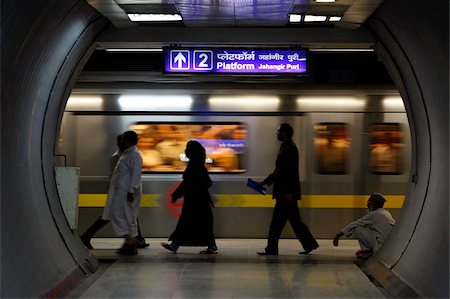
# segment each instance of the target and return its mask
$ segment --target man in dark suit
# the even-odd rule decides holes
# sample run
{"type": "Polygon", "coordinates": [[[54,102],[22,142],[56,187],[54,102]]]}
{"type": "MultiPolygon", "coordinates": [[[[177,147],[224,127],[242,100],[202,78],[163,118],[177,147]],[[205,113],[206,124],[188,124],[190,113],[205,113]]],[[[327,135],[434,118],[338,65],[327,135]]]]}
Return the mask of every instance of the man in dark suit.
{"type": "Polygon", "coordinates": [[[288,219],[296,235],[305,250],[299,254],[308,254],[313,250],[319,247],[317,242],[306,225],[301,220],[297,203],[301,198],[299,171],[299,154],[296,145],[292,140],[293,132],[293,127],[286,123],[282,123],[279,127],[277,133],[278,140],[282,143],[276,161],[276,166],[274,171],[260,184],[269,186],[273,184],[273,197],[276,201],[273,213],[272,221],[270,226],[267,246],[263,252],[258,252],[259,255],[278,255],[278,244],[281,233],[288,219]]]}

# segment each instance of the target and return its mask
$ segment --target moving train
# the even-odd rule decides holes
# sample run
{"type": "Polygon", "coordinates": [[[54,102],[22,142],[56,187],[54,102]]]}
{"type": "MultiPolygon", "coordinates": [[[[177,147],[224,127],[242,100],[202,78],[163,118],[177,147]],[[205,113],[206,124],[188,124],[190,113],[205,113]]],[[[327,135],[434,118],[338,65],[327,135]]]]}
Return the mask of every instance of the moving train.
{"type": "MultiPolygon", "coordinates": [[[[366,201],[370,192],[380,192],[388,198],[385,206],[398,219],[403,202],[410,170],[411,148],[409,125],[401,97],[394,88],[368,88],[338,89],[326,88],[287,90],[276,88],[254,89],[206,88],[176,89],[94,88],[74,89],[66,105],[56,151],[67,156],[67,165],[81,167],[78,221],[78,230],[80,234],[100,215],[106,199],[109,175],[111,171],[110,158],[116,149],[116,136],[126,130],[135,130],[141,138],[138,145],[143,157],[143,195],[139,217],[142,232],[145,237],[168,237],[175,226],[182,203],[172,204],[169,196],[181,180],[181,175],[186,163],[184,147],[188,140],[195,139],[202,143],[207,151],[207,166],[214,184],[210,190],[214,198],[215,233],[217,238],[266,238],[274,204],[269,188],[267,195],[259,194],[246,185],[248,178],[261,182],[274,169],[279,143],[275,135],[280,123],[289,122],[294,128],[294,139],[299,149],[302,198],[299,204],[302,218],[317,238],[330,238],[349,222],[366,213],[366,201]]],[[[115,236],[110,228],[106,227],[98,233],[99,238],[115,236]]],[[[282,238],[295,237],[289,225],[285,227],[282,238]]]]}

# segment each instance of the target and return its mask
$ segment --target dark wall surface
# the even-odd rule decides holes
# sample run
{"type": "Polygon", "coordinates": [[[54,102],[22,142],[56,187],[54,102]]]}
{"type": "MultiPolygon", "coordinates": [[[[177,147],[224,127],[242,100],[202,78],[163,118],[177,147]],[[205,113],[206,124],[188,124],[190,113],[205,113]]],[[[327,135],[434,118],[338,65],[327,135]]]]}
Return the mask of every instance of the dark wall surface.
{"type": "Polygon", "coordinates": [[[449,131],[449,91],[448,87],[449,45],[449,5],[449,1],[386,0],[365,25],[377,41],[376,50],[395,82],[405,103],[411,129],[413,150],[410,183],[400,219],[386,244],[377,256],[364,265],[365,271],[379,280],[390,293],[397,297],[408,297],[414,293],[419,296],[430,298],[449,298],[449,131]]]}
{"type": "Polygon", "coordinates": [[[55,183],[53,150],[61,117],[61,108],[69,94],[81,68],[94,49],[92,45],[97,34],[106,24],[105,20],[84,1],[71,0],[39,1],[11,1],[1,1],[1,199],[1,298],[47,296],[60,297],[72,285],[97,268],[98,264],[95,258],[86,251],[79,239],[70,229],[61,207],[55,183]]]}

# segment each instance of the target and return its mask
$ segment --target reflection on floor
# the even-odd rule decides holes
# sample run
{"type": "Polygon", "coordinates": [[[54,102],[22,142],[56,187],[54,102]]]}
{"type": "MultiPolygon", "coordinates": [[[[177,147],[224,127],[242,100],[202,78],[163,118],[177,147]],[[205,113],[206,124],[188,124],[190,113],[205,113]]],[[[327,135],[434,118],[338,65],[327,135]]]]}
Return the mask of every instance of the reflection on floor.
{"type": "Polygon", "coordinates": [[[306,256],[297,254],[302,249],[297,240],[280,240],[280,256],[259,257],[256,252],[264,248],[266,240],[240,239],[218,239],[219,255],[199,255],[200,247],[181,247],[175,255],[160,246],[161,239],[146,239],[152,245],[148,248],[139,250],[139,255],[130,257],[119,257],[115,255],[115,249],[121,246],[121,239],[94,239],[92,243],[95,249],[91,252],[104,262],[98,271],[72,294],[71,298],[385,298],[381,290],[376,287],[355,264],[355,252],[359,245],[353,240],[341,240],[339,247],[333,247],[330,240],[319,240],[320,248],[306,256]]]}

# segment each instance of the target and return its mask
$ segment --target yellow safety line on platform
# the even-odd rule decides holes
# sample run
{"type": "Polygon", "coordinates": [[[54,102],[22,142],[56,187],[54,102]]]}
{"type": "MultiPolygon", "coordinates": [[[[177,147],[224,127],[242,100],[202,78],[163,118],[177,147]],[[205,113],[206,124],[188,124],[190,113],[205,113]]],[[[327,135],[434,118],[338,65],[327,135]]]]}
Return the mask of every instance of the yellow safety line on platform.
{"type": "MultiPolygon", "coordinates": [[[[305,208],[367,208],[366,204],[369,195],[303,195],[301,200],[299,206],[305,208]]],[[[217,200],[216,207],[247,207],[251,208],[258,207],[272,207],[276,204],[270,195],[233,194],[218,194],[214,195],[217,200]]],[[[386,200],[385,207],[388,208],[401,208],[404,200],[404,195],[385,195],[386,200]]]]}
{"type": "MultiPolygon", "coordinates": [[[[303,195],[300,203],[300,207],[315,208],[367,208],[367,200],[369,197],[369,195],[303,195]]],[[[383,195],[386,199],[385,208],[402,208],[405,197],[404,195],[383,195]]]]}
{"type": "MultiPolygon", "coordinates": [[[[107,194],[79,194],[79,207],[104,207],[106,202],[107,194]]],[[[162,207],[158,200],[161,194],[142,194],[140,206],[143,207],[162,207]]]]}
{"type": "MultiPolygon", "coordinates": [[[[305,208],[366,208],[366,203],[369,195],[303,195],[300,203],[300,207],[305,208]]],[[[270,195],[248,194],[213,194],[215,201],[215,206],[219,208],[270,208],[276,204],[270,195]]],[[[106,194],[79,194],[79,207],[103,207],[106,202],[106,194]]],[[[140,207],[160,207],[164,205],[161,198],[161,194],[143,194],[140,207]]],[[[403,204],[405,195],[385,195],[386,201],[384,208],[401,208],[403,204]]]]}

